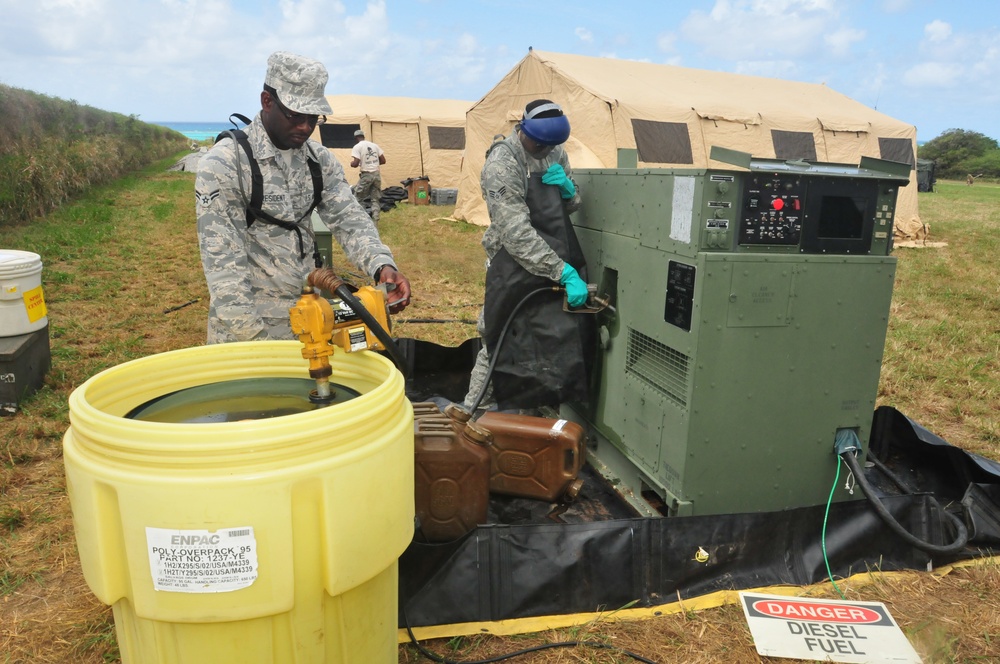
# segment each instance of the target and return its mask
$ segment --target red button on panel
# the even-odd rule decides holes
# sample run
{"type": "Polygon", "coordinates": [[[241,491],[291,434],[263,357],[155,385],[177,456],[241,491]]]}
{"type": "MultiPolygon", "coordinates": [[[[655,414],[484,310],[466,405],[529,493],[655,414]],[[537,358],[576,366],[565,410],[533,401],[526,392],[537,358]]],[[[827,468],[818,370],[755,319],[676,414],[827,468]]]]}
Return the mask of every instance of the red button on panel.
{"type": "Polygon", "coordinates": [[[777,210],[781,210],[784,208],[785,204],[784,200],[780,198],[774,198],[771,202],[772,209],[777,210]]]}

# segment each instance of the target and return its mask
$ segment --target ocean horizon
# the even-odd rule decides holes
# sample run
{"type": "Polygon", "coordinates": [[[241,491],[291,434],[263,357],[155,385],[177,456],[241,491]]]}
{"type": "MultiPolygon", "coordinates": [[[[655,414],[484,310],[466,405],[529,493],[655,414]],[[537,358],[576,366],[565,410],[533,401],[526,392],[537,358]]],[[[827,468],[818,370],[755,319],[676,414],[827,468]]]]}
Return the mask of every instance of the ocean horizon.
{"type": "Polygon", "coordinates": [[[150,124],[155,124],[172,129],[182,134],[186,137],[197,142],[214,139],[221,132],[229,129],[233,129],[233,124],[229,122],[153,122],[150,124]]]}

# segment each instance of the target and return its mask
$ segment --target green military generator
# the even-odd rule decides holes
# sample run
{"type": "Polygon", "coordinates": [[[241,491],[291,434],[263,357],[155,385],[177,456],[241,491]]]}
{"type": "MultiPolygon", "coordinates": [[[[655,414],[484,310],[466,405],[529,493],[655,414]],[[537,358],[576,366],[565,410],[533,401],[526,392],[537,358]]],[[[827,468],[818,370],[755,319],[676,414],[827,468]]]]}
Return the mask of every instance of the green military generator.
{"type": "MultiPolygon", "coordinates": [[[[599,315],[600,344],[589,404],[563,404],[561,414],[586,426],[590,437],[589,460],[642,515],[667,516],[771,511],[826,503],[838,469],[835,441],[846,432],[867,445],[878,386],[896,265],[891,253],[897,189],[908,184],[910,168],[904,164],[863,157],[859,165],[757,159],[743,153],[715,148],[710,158],[724,168],[575,170],[574,177],[583,191],[583,206],[572,218],[588,263],[589,280],[611,297],[616,313],[599,315]]],[[[849,479],[845,468],[833,500],[861,498],[844,488],[849,479]]]]}

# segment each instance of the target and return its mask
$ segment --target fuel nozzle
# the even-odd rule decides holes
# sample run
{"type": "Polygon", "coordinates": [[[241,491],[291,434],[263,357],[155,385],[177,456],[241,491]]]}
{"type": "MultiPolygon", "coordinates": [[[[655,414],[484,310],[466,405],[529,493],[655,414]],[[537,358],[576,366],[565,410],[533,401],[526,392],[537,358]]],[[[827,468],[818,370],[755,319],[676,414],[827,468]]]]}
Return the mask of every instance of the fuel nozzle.
{"type": "Polygon", "coordinates": [[[332,371],[329,358],[334,353],[334,347],[330,342],[335,320],[333,311],[329,302],[318,294],[313,286],[307,283],[302,286],[300,297],[289,311],[292,330],[303,344],[302,355],[309,363],[309,374],[316,382],[316,392],[310,396],[311,400],[321,403],[328,403],[334,399],[329,381],[332,371]]]}
{"type": "Polygon", "coordinates": [[[598,294],[599,288],[597,284],[587,284],[588,293],[587,298],[583,305],[575,308],[570,307],[567,296],[564,293],[563,304],[563,310],[570,313],[596,314],[606,310],[612,315],[616,313],[615,309],[610,302],[610,296],[603,294],[598,294]]]}

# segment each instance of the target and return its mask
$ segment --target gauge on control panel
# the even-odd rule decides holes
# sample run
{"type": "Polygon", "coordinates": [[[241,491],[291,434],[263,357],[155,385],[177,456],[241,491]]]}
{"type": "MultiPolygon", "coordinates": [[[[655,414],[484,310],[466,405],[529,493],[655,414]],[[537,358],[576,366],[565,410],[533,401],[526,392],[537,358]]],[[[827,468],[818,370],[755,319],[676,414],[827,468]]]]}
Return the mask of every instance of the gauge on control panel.
{"type": "Polygon", "coordinates": [[[757,173],[748,178],[744,199],[739,242],[746,245],[797,245],[801,239],[804,187],[799,176],[795,175],[757,173]]]}

